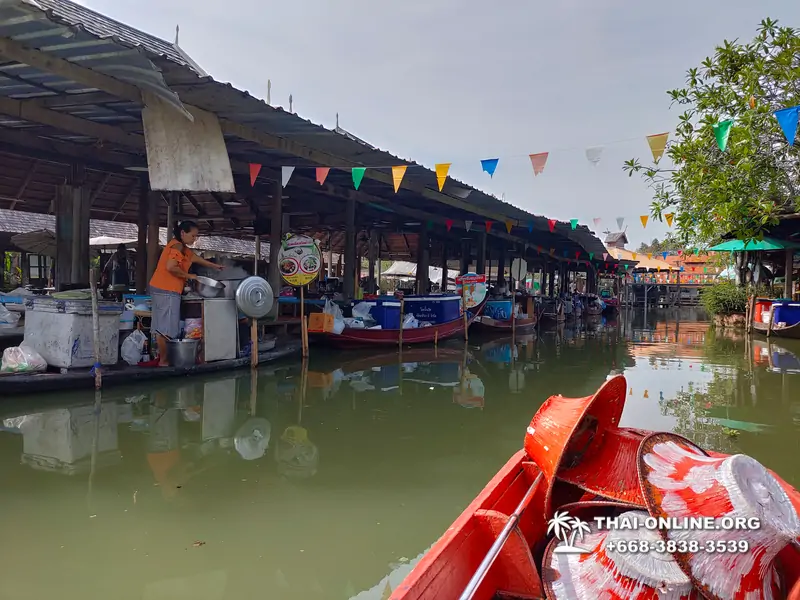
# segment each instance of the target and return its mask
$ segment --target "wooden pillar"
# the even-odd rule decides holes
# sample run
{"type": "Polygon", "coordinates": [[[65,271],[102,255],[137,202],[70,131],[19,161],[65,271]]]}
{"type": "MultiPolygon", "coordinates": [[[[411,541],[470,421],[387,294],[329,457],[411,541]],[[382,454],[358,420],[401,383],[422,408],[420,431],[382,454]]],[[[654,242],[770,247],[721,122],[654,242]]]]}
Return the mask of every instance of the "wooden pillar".
{"type": "Polygon", "coordinates": [[[166,225],[167,233],[167,242],[171,241],[174,237],[173,233],[176,218],[179,192],[169,192],[168,198],[167,219],[166,225]]]}
{"type": "Polygon", "coordinates": [[[553,261],[548,264],[548,276],[549,280],[548,287],[548,295],[552,297],[555,295],[555,277],[556,265],[553,261]]]}
{"type": "Polygon", "coordinates": [[[496,280],[498,287],[503,287],[506,283],[505,276],[505,272],[507,248],[505,242],[500,242],[498,249],[498,256],[496,280]]]}
{"type": "Polygon", "coordinates": [[[148,201],[147,206],[148,214],[147,237],[147,274],[146,279],[148,283],[154,272],[159,259],[159,227],[160,225],[159,212],[162,199],[160,192],[150,191],[148,194],[148,201]]]}
{"type": "Polygon", "coordinates": [[[793,261],[794,253],[793,249],[787,249],[785,252],[785,271],[784,298],[793,299],[793,261]]]}
{"type": "Polygon", "coordinates": [[[277,299],[279,295],[281,285],[281,280],[278,262],[278,256],[281,244],[283,219],[282,204],[283,188],[280,181],[273,181],[272,194],[270,212],[270,250],[268,270],[268,281],[276,299],[273,306],[272,315],[277,317],[278,311],[278,304],[277,299]]]}
{"type": "Polygon", "coordinates": [[[71,188],[67,184],[56,187],[56,195],[54,204],[56,221],[56,261],[55,288],[60,291],[64,285],[71,283],[72,279],[72,263],[71,259],[72,247],[73,226],[72,222],[73,218],[71,199],[71,188]]]}
{"type": "Polygon", "coordinates": [[[348,198],[346,201],[345,216],[345,232],[344,281],[344,286],[343,290],[345,299],[353,300],[357,274],[360,269],[360,265],[357,265],[356,248],[356,228],[355,219],[356,203],[354,198],[348,198]]]}
{"type": "Polygon", "coordinates": [[[462,240],[460,262],[460,270],[459,275],[466,274],[469,270],[470,265],[471,261],[471,243],[469,239],[465,240],[462,240]]]}
{"type": "Polygon", "coordinates": [[[486,274],[486,265],[487,243],[487,234],[484,232],[479,233],[477,257],[477,263],[476,270],[477,274],[486,274]]]}
{"type": "Polygon", "coordinates": [[[429,280],[430,250],[429,248],[430,241],[426,222],[421,225],[418,239],[417,274],[417,294],[428,294],[429,280]]]}
{"type": "Polygon", "coordinates": [[[148,191],[149,186],[147,178],[144,177],[140,179],[139,201],[137,219],[138,232],[136,252],[136,294],[145,294],[148,285],[147,240],[149,196],[148,191]]]}
{"type": "Polygon", "coordinates": [[[372,229],[369,233],[368,256],[368,279],[369,279],[367,291],[371,294],[375,294],[377,290],[376,267],[376,263],[378,259],[378,230],[372,229]]]}

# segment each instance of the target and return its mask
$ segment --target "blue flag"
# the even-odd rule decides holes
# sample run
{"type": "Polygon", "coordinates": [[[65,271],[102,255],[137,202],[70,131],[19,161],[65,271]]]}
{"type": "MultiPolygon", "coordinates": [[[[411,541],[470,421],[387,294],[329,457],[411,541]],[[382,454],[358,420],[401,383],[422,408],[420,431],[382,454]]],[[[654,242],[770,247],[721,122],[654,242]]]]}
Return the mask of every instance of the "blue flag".
{"type": "Polygon", "coordinates": [[[796,135],[799,119],[800,121],[800,105],[776,111],[774,114],[790,146],[793,146],[796,135]]]}
{"type": "Polygon", "coordinates": [[[497,167],[499,162],[499,158],[494,158],[492,159],[485,159],[481,160],[482,170],[488,173],[492,177],[497,167]]]}

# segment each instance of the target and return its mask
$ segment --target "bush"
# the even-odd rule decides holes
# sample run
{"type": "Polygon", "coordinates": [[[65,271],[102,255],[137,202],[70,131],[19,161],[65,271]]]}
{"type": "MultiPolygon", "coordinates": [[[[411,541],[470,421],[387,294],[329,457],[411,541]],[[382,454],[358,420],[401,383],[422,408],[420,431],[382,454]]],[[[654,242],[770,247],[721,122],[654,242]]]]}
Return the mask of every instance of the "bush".
{"type": "Polygon", "coordinates": [[[713,315],[729,315],[735,313],[745,313],[748,300],[748,293],[746,289],[738,286],[732,281],[722,281],[710,286],[702,289],[700,299],[703,306],[707,312],[713,315]]]}

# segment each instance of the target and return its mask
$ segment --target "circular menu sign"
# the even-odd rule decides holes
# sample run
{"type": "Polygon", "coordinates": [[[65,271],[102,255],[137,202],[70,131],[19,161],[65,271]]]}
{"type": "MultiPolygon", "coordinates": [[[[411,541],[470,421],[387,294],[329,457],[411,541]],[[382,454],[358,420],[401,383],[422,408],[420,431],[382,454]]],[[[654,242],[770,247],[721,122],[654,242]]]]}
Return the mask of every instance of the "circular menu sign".
{"type": "Polygon", "coordinates": [[[480,275],[473,273],[468,273],[456,277],[457,292],[462,294],[465,299],[466,308],[470,309],[479,305],[483,302],[487,295],[486,276],[482,274],[480,275]]]}
{"type": "Polygon", "coordinates": [[[321,256],[318,245],[313,238],[304,235],[288,234],[282,240],[278,258],[279,271],[283,280],[292,287],[299,287],[307,285],[316,279],[321,269],[321,256]]]}

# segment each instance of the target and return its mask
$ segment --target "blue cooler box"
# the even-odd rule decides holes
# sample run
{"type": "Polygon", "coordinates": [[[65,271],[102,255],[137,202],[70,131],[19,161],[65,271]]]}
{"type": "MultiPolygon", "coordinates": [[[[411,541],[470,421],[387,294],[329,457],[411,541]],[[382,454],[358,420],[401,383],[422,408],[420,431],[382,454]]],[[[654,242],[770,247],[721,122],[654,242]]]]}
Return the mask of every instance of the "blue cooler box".
{"type": "Polygon", "coordinates": [[[439,324],[450,322],[458,319],[461,315],[461,299],[460,295],[439,295],[435,296],[407,296],[405,299],[405,311],[415,316],[418,321],[439,324]]]}
{"type": "Polygon", "coordinates": [[[375,301],[366,301],[365,304],[370,307],[370,314],[375,321],[380,325],[382,329],[387,329],[391,330],[400,329],[400,301],[392,297],[380,298],[375,301]]]}

